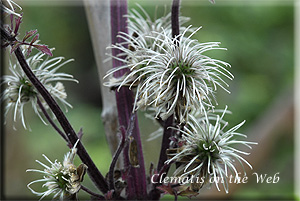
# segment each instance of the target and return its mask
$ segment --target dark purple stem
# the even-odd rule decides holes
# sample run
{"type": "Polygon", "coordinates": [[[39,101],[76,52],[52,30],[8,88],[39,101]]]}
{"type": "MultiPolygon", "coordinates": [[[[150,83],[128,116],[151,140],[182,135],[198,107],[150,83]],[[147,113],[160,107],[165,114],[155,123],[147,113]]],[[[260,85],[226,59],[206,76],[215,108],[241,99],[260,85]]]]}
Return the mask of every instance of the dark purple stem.
{"type": "Polygon", "coordinates": [[[164,164],[159,173],[159,176],[157,178],[157,183],[159,179],[160,181],[160,179],[163,180],[166,176],[166,174],[163,175],[163,173],[168,172],[169,169],[171,164],[164,164]]]}
{"type": "MultiPolygon", "coordinates": [[[[134,128],[132,134],[137,143],[139,155],[138,156],[139,164],[140,168],[130,168],[130,175],[127,181],[127,189],[128,199],[145,199],[147,195],[146,180],[145,168],[142,147],[137,117],[134,123],[134,128]]],[[[117,37],[119,31],[127,33],[127,25],[126,18],[122,16],[127,15],[127,0],[111,0],[111,34],[112,44],[123,42],[123,40],[117,37]]],[[[116,96],[118,113],[119,124],[125,128],[128,128],[130,117],[133,111],[133,106],[134,100],[133,93],[127,88],[123,87],[123,88],[116,92],[116,96]]],[[[129,167],[128,147],[125,147],[124,152],[124,163],[125,167],[129,167]]],[[[119,71],[115,73],[114,77],[120,77],[130,70],[129,69],[125,69],[119,71]]],[[[123,62],[113,59],[113,67],[117,67],[123,65],[123,62]]],[[[112,56],[117,56],[121,52],[116,49],[112,49],[112,56]]]]}
{"type": "Polygon", "coordinates": [[[122,126],[121,128],[121,134],[122,136],[121,141],[113,157],[113,159],[110,166],[108,176],[108,180],[109,188],[110,190],[115,189],[114,182],[114,172],[117,161],[121,153],[125,146],[127,141],[126,138],[126,132],[124,128],[122,126]]]}
{"type": "Polygon", "coordinates": [[[65,134],[65,133],[62,132],[53,121],[47,112],[43,105],[38,97],[37,98],[37,103],[44,115],[53,128],[57,131],[64,140],[69,144],[69,141],[65,134]]]}
{"type": "Polygon", "coordinates": [[[14,36],[10,35],[4,28],[3,25],[0,26],[1,30],[1,38],[5,39],[7,41],[12,42],[16,40],[14,36]]]}
{"type": "MultiPolygon", "coordinates": [[[[173,113],[164,123],[164,131],[161,148],[160,156],[157,168],[157,171],[160,171],[164,164],[164,163],[167,159],[166,150],[169,148],[170,144],[170,137],[174,136],[173,135],[173,129],[172,129],[168,127],[174,126],[174,115],[173,113]]],[[[179,35],[179,14],[180,0],[173,0],[171,15],[172,32],[172,36],[174,40],[175,43],[177,43],[179,35]]],[[[168,171],[168,167],[166,170],[166,174],[168,171]]]]}
{"type": "MultiPolygon", "coordinates": [[[[167,161],[167,156],[166,151],[170,146],[170,142],[171,142],[170,138],[174,135],[174,130],[170,128],[168,128],[174,126],[175,122],[174,121],[174,114],[167,119],[167,120],[163,122],[164,131],[163,132],[163,137],[161,147],[160,155],[157,167],[157,171],[159,172],[160,176],[164,173],[166,173],[165,176],[168,172],[170,166],[165,164],[166,159],[167,161]]],[[[171,14],[172,34],[172,38],[174,39],[174,43],[178,45],[179,36],[180,32],[179,21],[179,16],[180,0],[173,0],[171,14]]],[[[152,190],[152,196],[156,197],[157,198],[159,191],[156,189],[152,190]]],[[[177,195],[176,194],[175,199],[177,199],[177,195]]],[[[155,184],[154,188],[157,188],[155,184]]],[[[160,122],[162,125],[161,121],[160,122]]]]}
{"type": "Polygon", "coordinates": [[[159,200],[161,196],[161,192],[158,188],[157,190],[157,186],[162,185],[160,182],[161,179],[163,181],[166,176],[171,164],[164,164],[160,171],[158,172],[158,176],[156,177],[152,186],[152,190],[149,193],[149,199],[154,200],[159,200]],[[167,173],[165,174],[162,173],[167,173]]]}
{"type": "MultiPolygon", "coordinates": [[[[163,137],[162,141],[160,154],[158,163],[157,168],[159,175],[157,178],[157,179],[161,178],[163,173],[167,173],[162,177],[164,178],[167,174],[169,170],[170,165],[164,163],[167,159],[167,156],[166,151],[170,146],[170,142],[171,142],[170,138],[173,134],[174,129],[172,129],[168,127],[173,126],[174,122],[174,115],[171,115],[167,120],[163,122],[164,131],[163,132],[163,137]]],[[[161,192],[157,189],[156,190],[157,184],[154,184],[153,187],[152,191],[150,193],[150,198],[148,199],[158,200],[160,197],[161,192]]]]}
{"type": "Polygon", "coordinates": [[[130,119],[130,123],[126,131],[124,127],[121,127],[121,140],[116,152],[115,153],[112,160],[109,170],[108,177],[109,190],[115,189],[114,184],[114,172],[117,161],[121,153],[124,148],[128,143],[129,136],[131,136],[133,131],[136,117],[136,114],[132,114],[130,119]]]}
{"type": "MultiPolygon", "coordinates": [[[[164,122],[164,126],[163,137],[161,147],[160,155],[157,168],[157,172],[158,170],[159,172],[164,165],[164,164],[167,159],[166,151],[170,146],[170,137],[172,137],[173,131],[174,130],[168,127],[172,127],[174,122],[174,115],[172,115],[164,122]]],[[[166,172],[168,170],[167,168],[166,172]]]]}
{"type": "Polygon", "coordinates": [[[178,39],[174,41],[176,41],[180,39],[178,38],[180,33],[179,30],[180,26],[179,28],[179,12],[180,4],[180,0],[173,0],[172,8],[171,13],[172,32],[172,38],[174,39],[178,39]]]}
{"type": "Polygon", "coordinates": [[[91,190],[86,187],[82,185],[81,186],[81,190],[82,190],[93,196],[98,199],[103,200],[105,200],[105,197],[96,193],[91,191],[91,190]]]}
{"type": "MultiPolygon", "coordinates": [[[[57,103],[51,95],[43,85],[34,74],[30,68],[19,46],[14,52],[17,59],[21,67],[28,78],[35,87],[40,94],[44,99],[56,117],[61,126],[66,134],[71,144],[73,145],[77,142],[78,138],[74,130],[66,117],[57,103]]],[[[99,190],[105,194],[108,190],[108,186],[103,176],[97,168],[84,147],[80,141],[79,141],[77,145],[77,153],[80,158],[82,162],[88,166],[88,173],[91,179],[99,190]]],[[[1,35],[4,39],[9,40],[14,40],[14,39],[1,25],[1,35]]],[[[14,41],[9,41],[12,42],[14,41]]]]}

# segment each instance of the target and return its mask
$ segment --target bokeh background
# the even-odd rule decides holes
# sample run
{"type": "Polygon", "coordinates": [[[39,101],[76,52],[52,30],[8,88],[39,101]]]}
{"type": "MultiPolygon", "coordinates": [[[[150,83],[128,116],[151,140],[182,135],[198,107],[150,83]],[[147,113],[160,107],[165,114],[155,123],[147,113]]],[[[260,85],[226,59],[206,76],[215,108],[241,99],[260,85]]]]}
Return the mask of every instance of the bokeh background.
{"type": "MultiPolygon", "coordinates": [[[[292,199],[294,195],[294,135],[293,102],[294,68],[294,1],[288,1],[264,0],[260,1],[244,0],[216,0],[216,4],[212,4],[207,0],[182,0],[181,14],[192,18],[188,24],[203,27],[195,36],[200,42],[221,41],[221,47],[227,47],[227,51],[216,51],[206,53],[210,56],[229,62],[232,66],[230,70],[235,76],[234,81],[229,81],[231,94],[219,90],[217,96],[219,108],[223,108],[227,105],[233,114],[226,117],[232,127],[246,119],[246,124],[241,128],[241,132],[247,134],[250,140],[260,143],[253,148],[251,157],[245,157],[252,162],[254,170],[246,170],[250,173],[248,183],[231,186],[229,195],[204,187],[202,199],[292,199]],[[274,184],[258,183],[252,172],[272,176],[279,172],[280,181],[274,184]]],[[[55,47],[54,56],[63,56],[67,59],[74,57],[75,61],[65,66],[63,70],[74,75],[80,84],[70,83],[65,83],[68,94],[68,101],[75,107],[66,114],[72,125],[78,132],[81,127],[84,131],[83,142],[91,156],[102,173],[106,175],[111,159],[111,155],[105,138],[103,126],[101,120],[101,95],[94,56],[85,11],[81,1],[67,1],[27,0],[17,2],[23,7],[24,19],[21,28],[21,36],[28,30],[38,29],[41,41],[51,47],[55,47]]],[[[17,130],[13,130],[10,115],[4,129],[4,163],[4,193],[5,199],[37,199],[25,186],[31,181],[41,177],[36,173],[25,173],[26,169],[33,168],[41,169],[40,165],[35,162],[36,159],[45,162],[42,154],[46,155],[52,160],[63,160],[63,156],[68,150],[65,144],[50,126],[46,126],[28,109],[26,115],[27,120],[30,124],[32,132],[24,130],[20,124],[16,123],[17,130]]],[[[139,118],[147,169],[151,162],[157,163],[161,138],[151,141],[147,141],[148,137],[157,127],[140,112],[139,118]]],[[[163,14],[165,5],[170,9],[171,1],[129,0],[129,8],[137,8],[137,2],[145,8],[153,18],[158,5],[158,16],[163,14]]],[[[94,189],[87,176],[83,184],[94,189]]],[[[81,198],[88,199],[86,193],[81,193],[81,198]]],[[[171,199],[166,195],[165,199],[171,199]]]]}

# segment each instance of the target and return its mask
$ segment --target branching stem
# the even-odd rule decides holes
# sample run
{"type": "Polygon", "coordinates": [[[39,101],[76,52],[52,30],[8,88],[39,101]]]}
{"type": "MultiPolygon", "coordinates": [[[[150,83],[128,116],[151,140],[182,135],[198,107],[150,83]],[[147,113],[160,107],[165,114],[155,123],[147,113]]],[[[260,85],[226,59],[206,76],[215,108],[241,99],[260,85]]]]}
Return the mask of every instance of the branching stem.
{"type": "MultiPolygon", "coordinates": [[[[127,186],[126,190],[128,195],[128,199],[145,199],[147,196],[147,189],[145,167],[141,140],[137,117],[134,122],[134,126],[132,132],[132,137],[136,140],[137,144],[138,154],[139,168],[130,168],[130,177],[127,178],[127,186]]],[[[111,0],[111,34],[112,44],[122,43],[124,40],[117,36],[120,31],[126,33],[127,33],[127,22],[125,17],[123,16],[127,14],[127,0],[111,0]]],[[[123,87],[118,91],[116,93],[116,97],[118,114],[119,124],[122,127],[127,128],[130,123],[130,117],[133,111],[134,97],[132,91],[125,87],[123,87]]],[[[125,168],[130,166],[128,154],[128,147],[124,147],[124,164],[125,168]]],[[[114,74],[115,77],[120,77],[130,70],[128,69],[124,69],[119,71],[114,74]]],[[[121,61],[114,59],[112,62],[114,68],[124,65],[121,61]]],[[[112,49],[112,56],[119,56],[120,51],[116,49],[112,49]]]]}
{"type": "Polygon", "coordinates": [[[122,136],[121,141],[113,157],[113,159],[110,166],[108,176],[108,180],[109,188],[110,190],[115,189],[114,182],[114,172],[117,161],[123,149],[127,143],[126,136],[126,132],[124,128],[122,126],[121,130],[121,134],[122,136]]]}
{"type": "MultiPolygon", "coordinates": [[[[21,67],[28,78],[35,87],[40,94],[44,99],[56,117],[61,126],[66,134],[71,144],[74,145],[78,139],[77,135],[66,117],[57,103],[51,95],[43,85],[34,74],[28,64],[19,46],[14,52],[15,55],[21,67]]],[[[77,147],[77,153],[80,158],[82,162],[88,166],[88,173],[91,179],[100,191],[104,193],[108,192],[108,186],[103,176],[98,169],[92,160],[84,147],[79,140],[77,147]]],[[[8,42],[13,42],[14,38],[1,26],[1,37],[7,40],[13,40],[8,42]]]]}

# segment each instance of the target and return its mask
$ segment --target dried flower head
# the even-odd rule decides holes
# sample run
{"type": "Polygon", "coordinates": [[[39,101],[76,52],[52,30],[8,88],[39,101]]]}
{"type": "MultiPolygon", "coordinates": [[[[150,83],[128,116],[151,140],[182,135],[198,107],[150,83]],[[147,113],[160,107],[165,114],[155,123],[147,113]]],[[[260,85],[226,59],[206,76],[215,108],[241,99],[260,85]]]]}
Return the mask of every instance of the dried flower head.
{"type": "Polygon", "coordinates": [[[180,141],[178,148],[168,150],[169,159],[166,163],[176,162],[179,165],[173,174],[177,176],[190,176],[202,178],[207,182],[209,180],[216,184],[217,190],[220,190],[218,184],[222,183],[226,192],[228,192],[228,185],[229,169],[233,176],[239,175],[235,165],[235,161],[237,161],[243,166],[242,162],[246,163],[252,170],[252,166],[239,154],[249,155],[249,153],[233,148],[232,145],[243,145],[251,149],[251,145],[258,143],[239,140],[235,139],[236,136],[243,137],[247,136],[236,131],[246,122],[244,121],[228,130],[224,130],[228,124],[224,122],[223,118],[226,111],[226,107],[222,115],[217,117],[215,121],[205,118],[200,122],[195,118],[190,118],[189,124],[184,129],[179,131],[182,133],[182,138],[180,141]]]}
{"type": "Polygon", "coordinates": [[[77,193],[80,189],[84,174],[87,167],[86,165],[82,164],[76,168],[76,167],[73,163],[76,152],[77,151],[76,146],[79,139],[72,149],[66,154],[64,158],[63,163],[57,162],[57,159],[53,162],[44,155],[42,156],[50,163],[50,167],[41,162],[37,160],[35,161],[45,168],[44,170],[28,169],[27,172],[38,172],[44,174],[43,178],[30,182],[27,186],[31,191],[33,193],[39,196],[41,196],[40,200],[49,195],[53,193],[53,198],[58,198],[61,200],[69,197],[77,193]],[[30,187],[33,183],[44,182],[42,186],[47,188],[47,190],[43,192],[36,192],[30,187]]]}
{"type": "MultiPolygon", "coordinates": [[[[6,114],[11,110],[13,110],[13,115],[14,121],[17,121],[17,118],[20,118],[25,129],[26,127],[24,109],[25,105],[31,104],[34,111],[40,117],[42,121],[46,124],[41,115],[41,112],[37,104],[37,98],[40,98],[44,104],[46,109],[48,108],[46,104],[40,96],[35,88],[29,80],[19,65],[10,63],[9,69],[12,75],[7,75],[3,76],[2,84],[8,85],[7,86],[2,95],[1,100],[3,101],[7,101],[6,114]]],[[[60,102],[65,108],[67,111],[67,106],[72,107],[66,100],[67,95],[64,86],[61,82],[64,81],[71,81],[78,82],[71,75],[64,73],[57,72],[61,67],[70,62],[73,61],[72,59],[62,62],[64,58],[62,57],[50,58],[42,59],[46,55],[40,52],[35,55],[27,59],[27,62],[37,77],[46,88],[56,100],[60,102]]]]}

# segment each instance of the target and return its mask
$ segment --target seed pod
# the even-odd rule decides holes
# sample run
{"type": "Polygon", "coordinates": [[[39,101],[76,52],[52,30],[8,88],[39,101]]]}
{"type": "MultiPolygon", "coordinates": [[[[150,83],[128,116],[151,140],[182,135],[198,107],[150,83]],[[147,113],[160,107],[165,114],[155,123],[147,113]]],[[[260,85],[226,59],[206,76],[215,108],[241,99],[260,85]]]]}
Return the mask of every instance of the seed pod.
{"type": "Polygon", "coordinates": [[[88,167],[84,164],[83,163],[81,164],[77,167],[77,174],[79,177],[79,181],[82,182],[85,174],[88,167]]]}
{"type": "Polygon", "coordinates": [[[138,168],[139,167],[138,154],[137,142],[136,141],[133,137],[130,137],[129,152],[129,161],[131,165],[135,168],[138,168]]]}
{"type": "Polygon", "coordinates": [[[202,183],[192,182],[191,185],[191,189],[193,192],[197,192],[203,187],[204,183],[202,183]]]}

